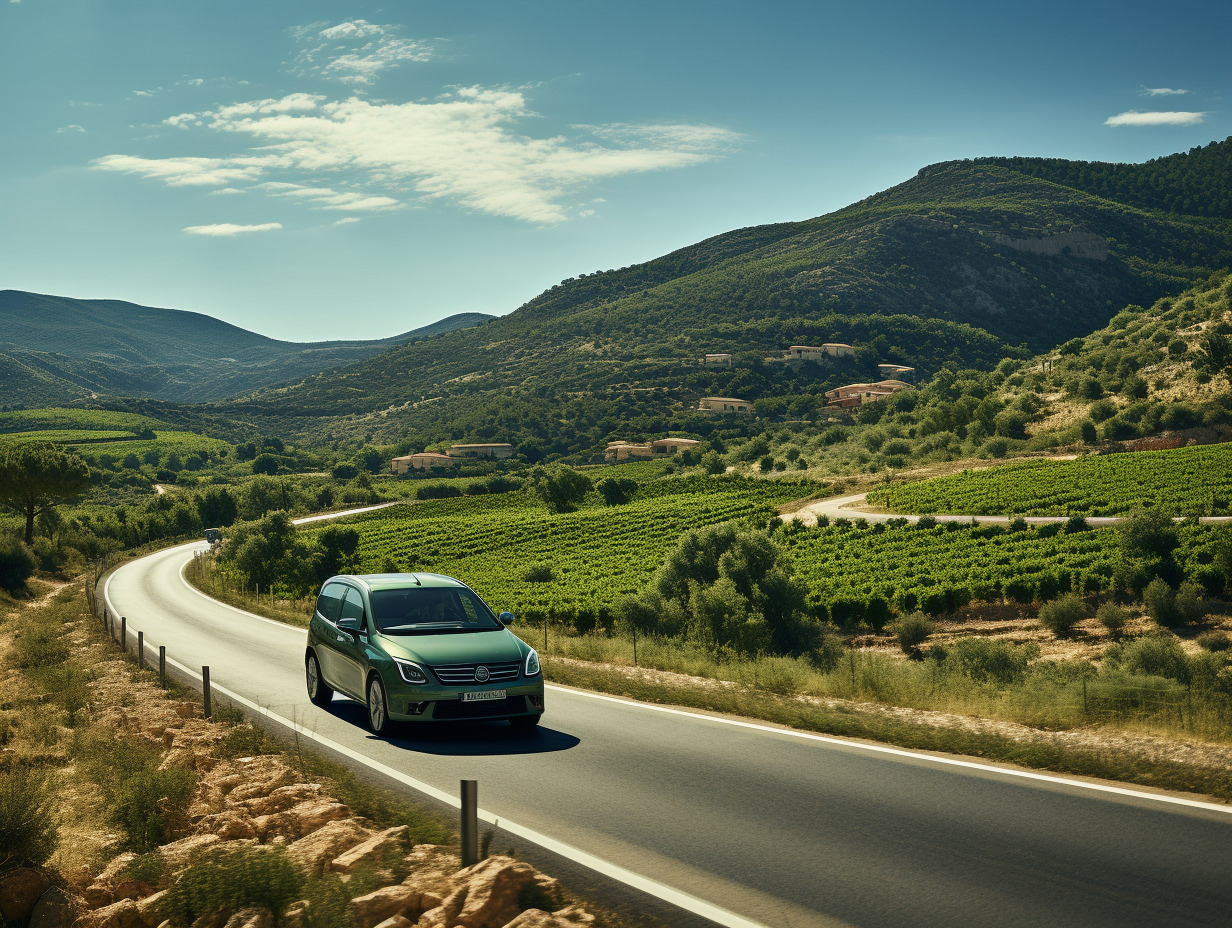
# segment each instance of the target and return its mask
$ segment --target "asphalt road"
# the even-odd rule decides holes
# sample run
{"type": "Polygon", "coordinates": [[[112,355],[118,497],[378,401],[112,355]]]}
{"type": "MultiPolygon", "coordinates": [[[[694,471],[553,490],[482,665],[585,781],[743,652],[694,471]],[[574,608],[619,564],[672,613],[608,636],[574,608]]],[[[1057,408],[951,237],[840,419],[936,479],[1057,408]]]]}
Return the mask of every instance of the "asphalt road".
{"type": "Polygon", "coordinates": [[[219,604],[187,586],[179,572],[199,544],[168,549],[123,566],[108,579],[107,596],[114,609],[127,618],[131,643],[140,629],[150,649],[165,644],[169,658],[191,669],[209,664],[214,685],[300,727],[331,749],[438,798],[456,795],[460,779],[477,779],[481,809],[521,840],[542,840],[563,854],[632,880],[643,879],[662,897],[686,894],[685,907],[732,926],[1089,926],[1227,926],[1232,924],[1232,815],[1227,808],[1096,789],[1058,779],[1042,778],[687,713],[550,686],[544,724],[531,736],[513,735],[504,723],[481,723],[375,739],[361,727],[362,707],[338,698],[328,711],[309,704],[301,677],[305,633],[219,604]]]}

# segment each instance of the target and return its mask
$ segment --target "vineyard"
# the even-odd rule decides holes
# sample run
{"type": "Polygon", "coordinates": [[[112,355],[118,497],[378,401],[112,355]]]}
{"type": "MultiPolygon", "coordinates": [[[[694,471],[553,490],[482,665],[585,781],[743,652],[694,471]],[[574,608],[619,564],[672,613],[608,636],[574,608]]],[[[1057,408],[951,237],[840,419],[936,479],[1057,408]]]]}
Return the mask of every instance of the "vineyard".
{"type": "Polygon", "coordinates": [[[817,486],[726,478],[691,477],[658,481],[642,486],[643,497],[618,507],[590,506],[568,514],[551,513],[543,504],[522,492],[432,501],[380,512],[351,523],[361,534],[358,571],[380,572],[390,560],[401,569],[429,570],[458,577],[474,587],[495,609],[507,609],[531,620],[543,615],[582,621],[597,618],[599,609],[642,587],[684,530],[734,519],[751,518],[763,523],[773,515],[775,505],[813,493],[817,486]],[[532,566],[549,569],[551,581],[533,583],[522,579],[532,566]]]}
{"type": "Polygon", "coordinates": [[[1028,461],[880,489],[869,494],[868,501],[895,512],[912,513],[995,514],[1114,516],[1145,508],[1158,508],[1175,515],[1227,515],[1232,513],[1232,444],[1212,445],[1084,457],[1073,461],[1028,461]]]}
{"type": "Polygon", "coordinates": [[[140,414],[103,410],[58,408],[0,411],[0,434],[48,430],[113,431],[132,433],[144,428],[153,429],[167,429],[166,423],[140,414]]]}
{"type": "Polygon", "coordinates": [[[49,408],[43,409],[0,412],[0,443],[31,441],[53,442],[94,456],[109,455],[119,458],[132,454],[142,457],[151,452],[161,455],[174,453],[183,456],[199,452],[216,452],[231,448],[228,442],[191,432],[175,430],[159,420],[136,414],[112,411],[49,408]]]}

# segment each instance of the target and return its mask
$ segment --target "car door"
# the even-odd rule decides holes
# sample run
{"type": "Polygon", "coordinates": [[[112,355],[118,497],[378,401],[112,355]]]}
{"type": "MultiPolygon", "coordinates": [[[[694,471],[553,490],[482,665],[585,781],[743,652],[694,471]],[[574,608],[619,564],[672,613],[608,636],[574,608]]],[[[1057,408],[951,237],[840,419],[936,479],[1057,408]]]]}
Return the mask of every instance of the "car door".
{"type": "Polygon", "coordinates": [[[366,663],[365,654],[368,642],[367,626],[362,597],[358,590],[348,586],[341,604],[340,620],[355,619],[361,632],[357,635],[351,632],[339,630],[335,636],[334,657],[338,665],[337,687],[358,698],[364,698],[366,663]]]}
{"type": "Polygon", "coordinates": [[[325,681],[333,688],[340,688],[340,681],[343,672],[337,649],[350,637],[337,627],[347,586],[340,583],[326,583],[318,597],[312,621],[312,635],[317,644],[315,651],[325,681]]]}

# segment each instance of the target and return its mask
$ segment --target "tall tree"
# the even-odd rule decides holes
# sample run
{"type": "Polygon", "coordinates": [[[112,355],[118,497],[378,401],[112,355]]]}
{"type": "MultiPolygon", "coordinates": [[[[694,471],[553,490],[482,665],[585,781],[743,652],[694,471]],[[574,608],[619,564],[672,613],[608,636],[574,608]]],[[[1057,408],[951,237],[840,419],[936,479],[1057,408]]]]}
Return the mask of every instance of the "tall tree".
{"type": "Polygon", "coordinates": [[[25,517],[24,537],[27,544],[32,543],[35,519],[40,513],[51,510],[56,503],[84,492],[91,484],[91,471],[83,459],[50,443],[21,443],[0,449],[0,505],[25,517]]]}

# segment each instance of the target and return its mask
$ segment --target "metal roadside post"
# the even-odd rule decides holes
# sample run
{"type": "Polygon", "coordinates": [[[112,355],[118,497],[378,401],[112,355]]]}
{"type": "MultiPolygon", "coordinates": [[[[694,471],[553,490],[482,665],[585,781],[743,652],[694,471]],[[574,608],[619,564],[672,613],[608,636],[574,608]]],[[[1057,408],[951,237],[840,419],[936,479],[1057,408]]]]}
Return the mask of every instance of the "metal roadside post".
{"type": "Polygon", "coordinates": [[[121,616],[120,646],[122,653],[127,653],[126,617],[121,616]]]}
{"type": "Polygon", "coordinates": [[[138,630],[137,635],[137,657],[138,667],[140,670],[144,670],[144,634],[142,630],[138,630]]]}
{"type": "Polygon", "coordinates": [[[203,695],[204,699],[204,718],[212,718],[212,704],[210,680],[210,670],[207,665],[203,665],[202,670],[203,695]]]}
{"type": "Polygon", "coordinates": [[[160,688],[166,689],[166,647],[163,645],[159,645],[159,678],[160,688]]]}
{"type": "Polygon", "coordinates": [[[477,796],[477,780],[465,780],[461,781],[461,839],[462,867],[469,867],[479,862],[478,843],[477,796]]]}

